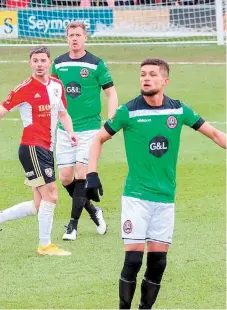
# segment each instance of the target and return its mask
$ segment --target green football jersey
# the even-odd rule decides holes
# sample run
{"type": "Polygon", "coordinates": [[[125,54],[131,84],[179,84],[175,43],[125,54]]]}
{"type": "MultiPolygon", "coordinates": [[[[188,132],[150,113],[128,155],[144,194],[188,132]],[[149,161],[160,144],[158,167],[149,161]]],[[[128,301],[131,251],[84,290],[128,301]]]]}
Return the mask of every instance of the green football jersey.
{"type": "MultiPolygon", "coordinates": [[[[112,77],[107,66],[103,60],[86,51],[86,53],[81,59],[72,59],[69,57],[69,53],[63,54],[55,59],[52,68],[52,74],[61,80],[65,88],[67,103],[67,110],[72,119],[74,131],[83,131],[99,129],[101,125],[101,97],[100,99],[101,92],[101,88],[105,90],[113,85],[112,77]]],[[[59,126],[62,130],[63,128],[61,124],[59,126]]]]}
{"type": "Polygon", "coordinates": [[[163,104],[159,107],[152,107],[148,105],[142,95],[119,107],[114,118],[105,123],[104,127],[111,136],[123,128],[126,154],[128,165],[128,175],[126,179],[123,195],[150,201],[168,203],[173,203],[175,198],[176,176],[176,169],[182,126],[186,125],[196,130],[202,125],[205,121],[188,106],[180,101],[164,96],[163,104]]]}

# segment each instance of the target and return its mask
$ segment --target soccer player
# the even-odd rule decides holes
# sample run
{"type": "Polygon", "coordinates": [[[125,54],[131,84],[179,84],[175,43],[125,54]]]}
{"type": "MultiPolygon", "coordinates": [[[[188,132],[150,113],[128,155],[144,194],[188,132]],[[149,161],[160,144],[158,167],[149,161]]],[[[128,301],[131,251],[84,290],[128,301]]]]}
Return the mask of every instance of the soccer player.
{"type": "Polygon", "coordinates": [[[119,282],[120,309],[129,309],[135,292],[137,275],[141,268],[144,252],[145,242],[147,246],[147,262],[146,269],[141,286],[141,296],[139,309],[150,309],[154,304],[158,294],[162,277],[167,263],[167,253],[172,240],[174,225],[174,207],[176,180],[176,167],[182,126],[186,125],[208,137],[221,147],[226,148],[226,135],[210,125],[187,105],[181,101],[170,98],[164,94],[164,89],[169,81],[169,66],[164,60],[147,58],[142,62],[140,76],[141,95],[119,107],[114,117],[106,122],[94,140],[90,150],[87,179],[86,180],[86,194],[88,199],[99,201],[99,194],[102,195],[102,186],[97,171],[97,165],[101,152],[102,144],[108,140],[119,130],[123,128],[126,153],[129,170],[122,198],[121,229],[125,247],[125,259],[119,282]]]}
{"type": "Polygon", "coordinates": [[[55,181],[53,150],[55,142],[55,135],[58,117],[67,133],[67,137],[72,146],[75,146],[77,142],[76,136],[73,130],[72,121],[66,109],[66,102],[64,88],[61,82],[57,79],[49,77],[49,69],[51,65],[50,54],[49,50],[45,47],[36,47],[30,51],[30,64],[32,71],[32,76],[17,86],[9,95],[0,107],[0,119],[11,110],[18,106],[24,128],[19,149],[19,159],[25,171],[26,177],[25,184],[31,186],[33,194],[33,200],[21,203],[0,212],[0,224],[8,220],[12,220],[38,214],[39,230],[39,242],[38,253],[41,255],[46,255],[67,256],[72,254],[63,250],[51,243],[51,235],[54,213],[57,201],[57,189],[55,181]]]}
{"type": "Polygon", "coordinates": [[[105,234],[107,227],[103,217],[103,213],[101,209],[94,206],[85,196],[85,182],[87,170],[89,148],[93,138],[101,126],[101,102],[100,97],[101,89],[103,89],[108,99],[108,117],[113,116],[118,105],[117,94],[109,71],[107,66],[103,60],[85,50],[85,43],[87,39],[87,31],[84,23],[80,22],[71,22],[67,27],[66,32],[69,51],[55,59],[52,68],[52,75],[60,79],[65,87],[68,112],[72,119],[74,132],[77,132],[78,142],[76,149],[72,147],[61,124],[57,131],[56,159],[59,171],[59,177],[63,185],[72,198],[71,218],[68,224],[66,231],[63,236],[63,240],[75,240],[77,236],[78,222],[84,207],[89,213],[91,218],[96,225],[97,232],[101,235],[105,234]]]}

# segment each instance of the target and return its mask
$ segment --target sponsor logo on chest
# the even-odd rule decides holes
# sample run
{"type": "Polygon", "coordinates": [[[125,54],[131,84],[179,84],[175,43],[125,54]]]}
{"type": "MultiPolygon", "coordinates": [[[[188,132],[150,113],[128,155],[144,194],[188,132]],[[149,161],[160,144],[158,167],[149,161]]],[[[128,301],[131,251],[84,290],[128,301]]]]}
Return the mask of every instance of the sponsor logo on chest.
{"type": "Polygon", "coordinates": [[[45,104],[47,105],[43,104],[45,105],[38,105],[38,116],[39,118],[43,118],[50,117],[51,116],[51,112],[52,108],[50,104],[45,104]]]}
{"type": "Polygon", "coordinates": [[[81,85],[75,82],[71,82],[66,85],[66,94],[73,99],[76,98],[81,95],[81,85]]]}
{"type": "Polygon", "coordinates": [[[156,136],[150,140],[149,145],[149,153],[158,158],[162,157],[168,150],[169,144],[169,142],[167,138],[163,136],[156,136]]]}

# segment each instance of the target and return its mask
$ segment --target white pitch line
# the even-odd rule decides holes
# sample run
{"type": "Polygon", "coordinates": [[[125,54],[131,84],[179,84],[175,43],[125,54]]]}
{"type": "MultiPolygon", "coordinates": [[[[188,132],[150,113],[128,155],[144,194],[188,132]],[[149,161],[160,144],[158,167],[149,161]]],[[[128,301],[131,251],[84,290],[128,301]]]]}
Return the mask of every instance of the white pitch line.
{"type": "MultiPolygon", "coordinates": [[[[212,121],[206,121],[210,124],[218,124],[222,125],[227,123],[227,122],[212,121]]],[[[22,119],[18,118],[5,118],[2,120],[7,121],[19,121],[22,119]]],[[[104,123],[106,120],[101,121],[104,123]]]]}
{"type": "Polygon", "coordinates": [[[22,119],[18,118],[4,118],[1,120],[8,121],[19,121],[22,119]]]}
{"type": "Polygon", "coordinates": [[[226,124],[226,122],[210,121],[212,122],[210,122],[208,121],[209,124],[226,124]]]}
{"type": "MultiPolygon", "coordinates": [[[[226,65],[226,63],[224,62],[173,62],[169,61],[171,62],[167,62],[171,65],[207,65],[226,65]]],[[[108,64],[125,65],[129,64],[136,65],[141,64],[141,62],[133,61],[107,61],[108,64]]],[[[13,63],[11,64],[22,63],[27,63],[30,61],[28,60],[0,60],[0,64],[8,64],[13,63]]]]}
{"type": "Polygon", "coordinates": [[[28,60],[17,60],[19,61],[15,60],[17,61],[11,60],[0,60],[0,64],[4,64],[13,63],[11,64],[20,63],[27,63],[30,61],[28,60]]]}
{"type": "MultiPolygon", "coordinates": [[[[196,65],[194,64],[199,65],[226,65],[226,63],[224,62],[173,62],[169,61],[168,64],[173,65],[196,65]]],[[[129,64],[136,65],[141,64],[141,62],[134,62],[124,61],[126,62],[122,61],[118,62],[119,61],[114,62],[116,61],[109,61],[109,62],[107,61],[108,64],[116,64],[125,65],[129,64]]]]}

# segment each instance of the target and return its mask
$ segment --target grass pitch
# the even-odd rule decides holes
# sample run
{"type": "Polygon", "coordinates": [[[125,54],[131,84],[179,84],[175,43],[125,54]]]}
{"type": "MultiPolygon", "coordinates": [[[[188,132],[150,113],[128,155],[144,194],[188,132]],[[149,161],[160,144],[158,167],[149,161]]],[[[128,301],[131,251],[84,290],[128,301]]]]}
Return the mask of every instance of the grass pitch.
{"type": "MultiPolygon", "coordinates": [[[[78,239],[71,243],[62,242],[61,237],[70,215],[70,199],[59,183],[59,201],[56,211],[53,232],[53,241],[74,254],[70,257],[38,257],[36,254],[38,230],[37,217],[2,224],[0,235],[1,250],[0,269],[0,309],[118,309],[118,280],[124,257],[123,245],[120,236],[120,198],[127,170],[122,133],[118,133],[112,140],[105,144],[99,167],[99,171],[104,189],[104,195],[100,205],[103,209],[108,226],[108,233],[102,237],[98,235],[93,224],[84,210],[80,223],[78,239]]],[[[159,296],[154,308],[163,309],[226,309],[226,263],[225,254],[226,250],[225,165],[225,151],[214,144],[208,139],[186,127],[182,133],[177,173],[176,218],[174,238],[168,256],[168,263],[159,296]]],[[[190,105],[217,128],[225,132],[225,65],[213,65],[209,63],[222,63],[226,60],[224,47],[211,46],[163,47],[134,46],[136,47],[89,47],[88,50],[110,62],[127,62],[123,64],[109,64],[119,96],[119,104],[125,103],[139,93],[139,64],[130,64],[130,62],[140,62],[146,57],[158,57],[174,63],[171,67],[170,84],[165,91],[169,96],[183,101],[190,105]],[[179,64],[179,62],[192,62],[193,64],[179,64]]],[[[26,200],[31,200],[30,190],[23,185],[24,175],[17,156],[17,152],[22,128],[20,121],[11,120],[19,117],[17,111],[9,114],[0,123],[0,165],[1,169],[0,182],[0,210],[26,200]]],[[[0,54],[1,84],[0,101],[2,102],[10,90],[30,74],[29,65],[18,61],[27,60],[29,48],[2,48],[0,54]]],[[[145,267],[145,262],[139,275],[137,288],[132,308],[137,308],[140,295],[140,283],[145,267]]],[[[51,50],[53,58],[62,53],[66,52],[66,48],[53,48],[51,50]]],[[[103,119],[106,119],[106,101],[103,96],[103,119]]]]}

